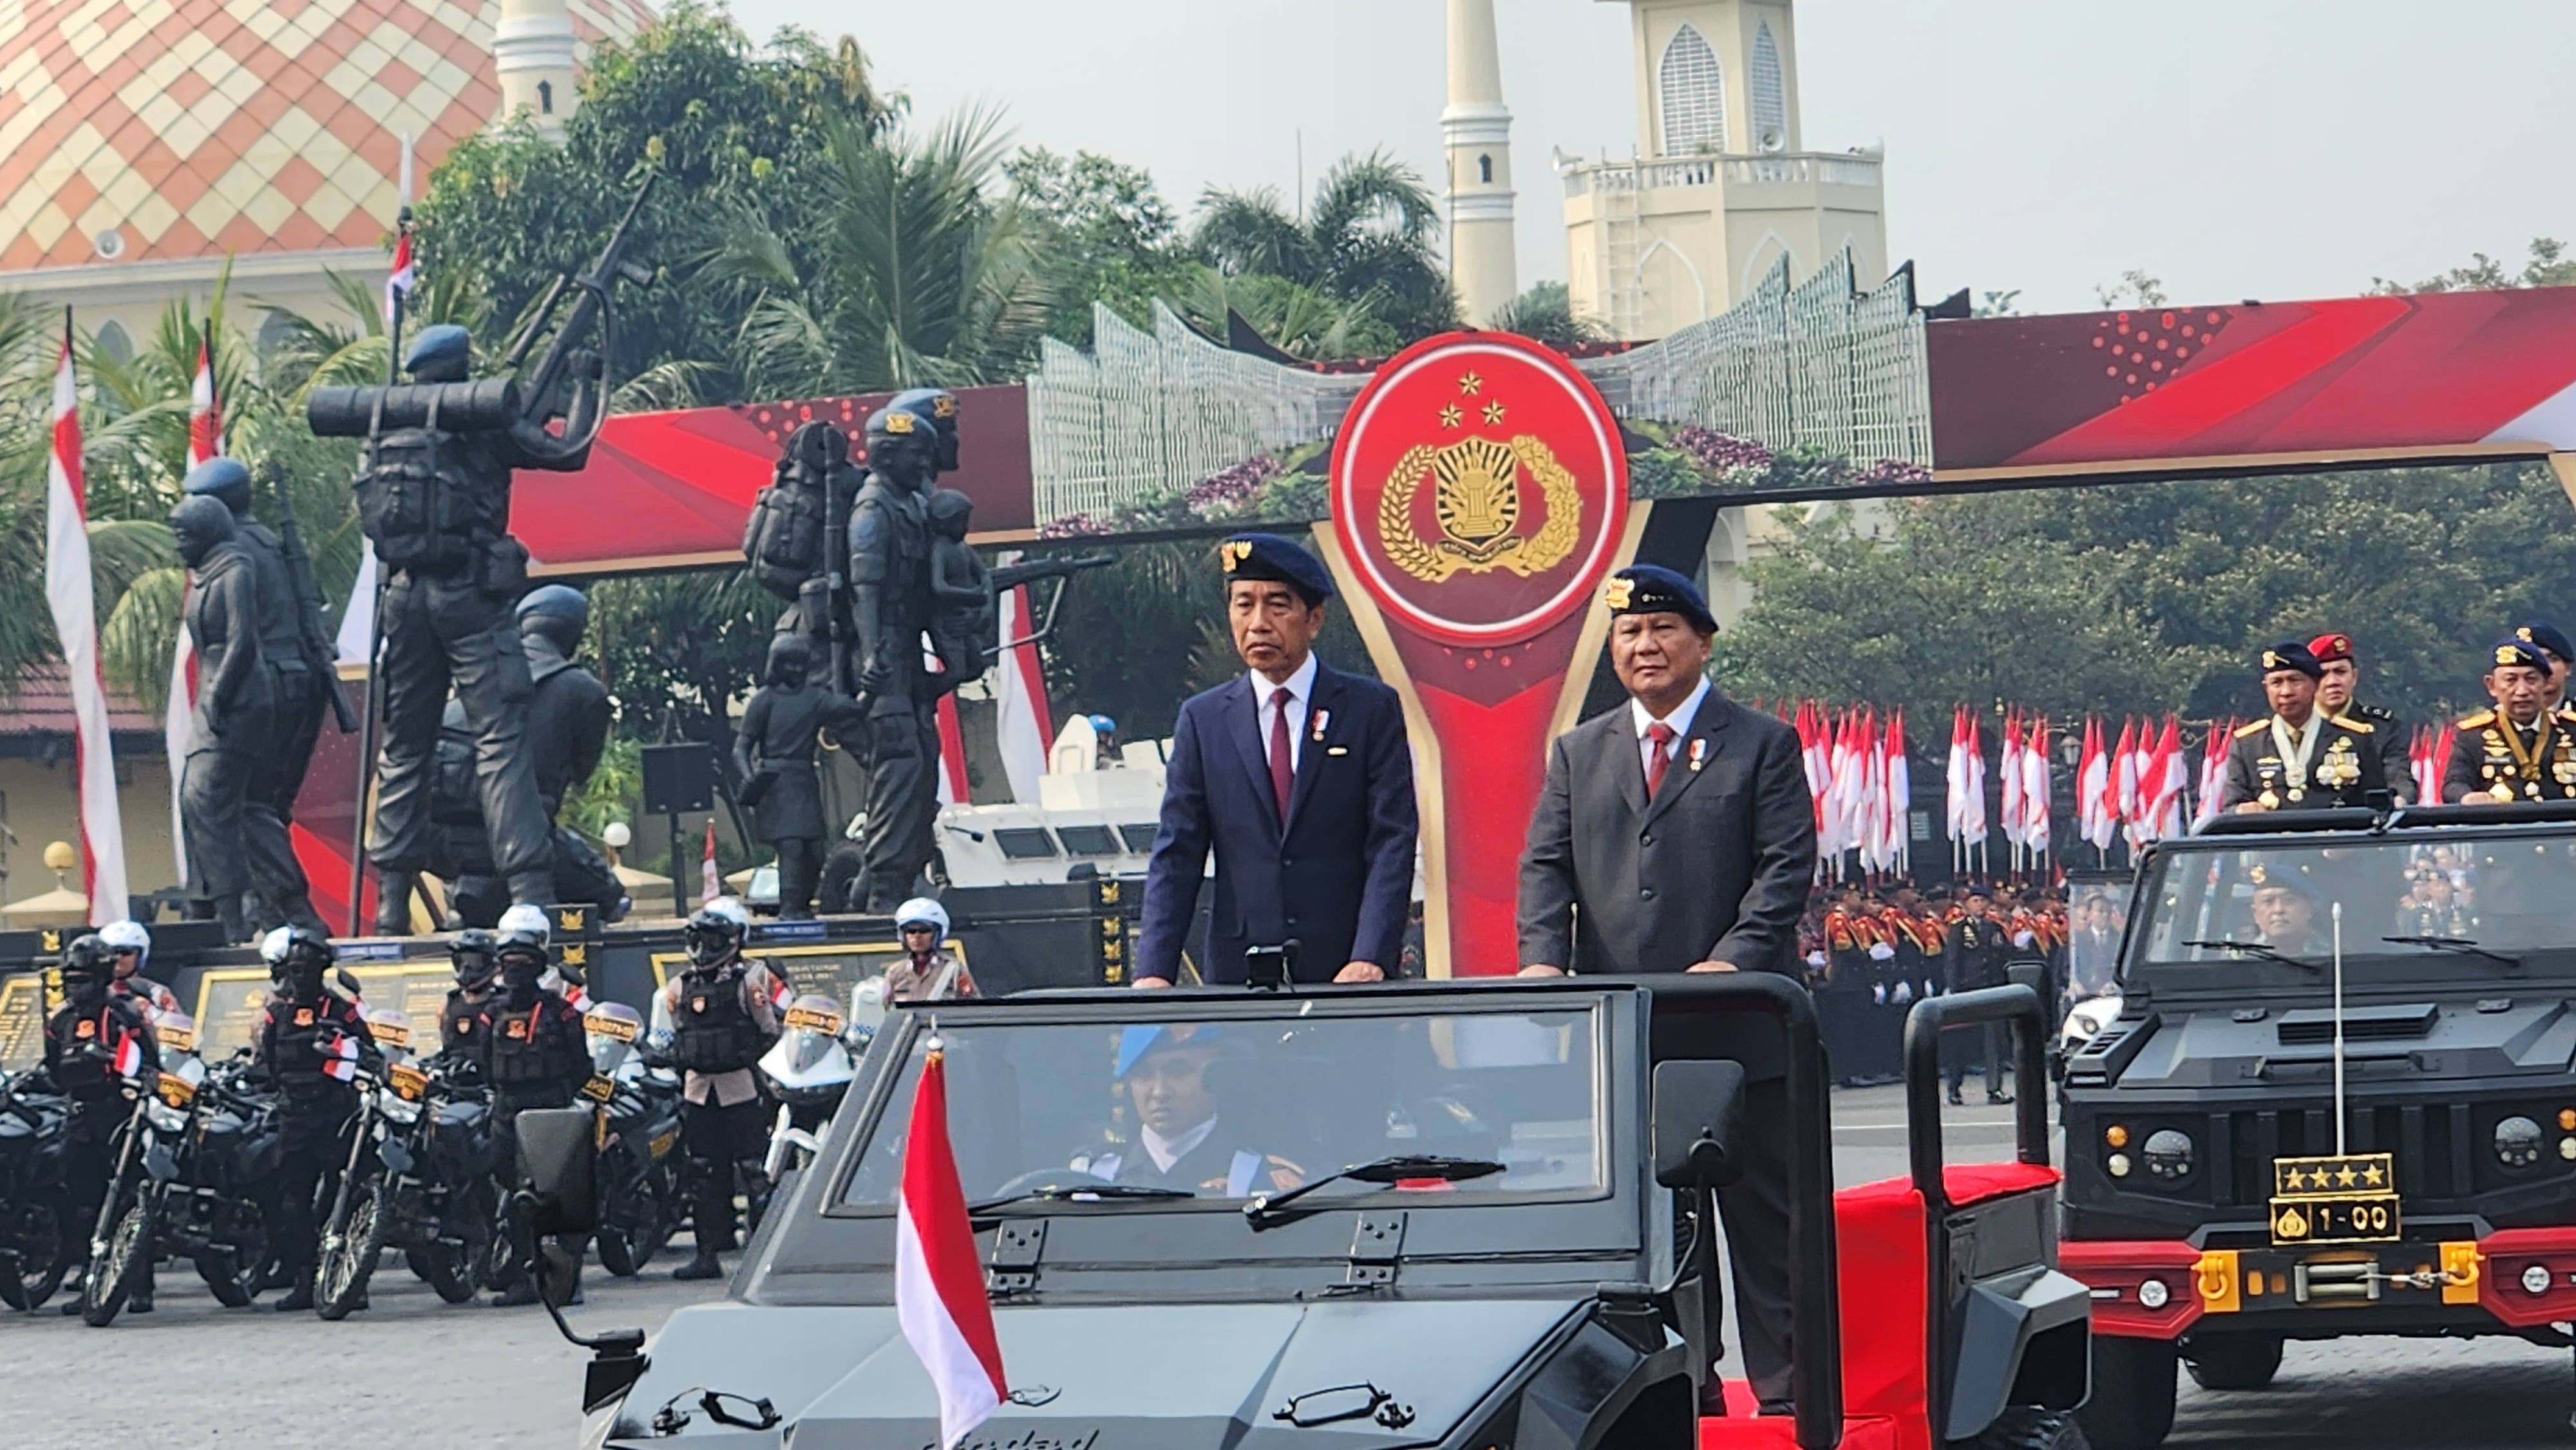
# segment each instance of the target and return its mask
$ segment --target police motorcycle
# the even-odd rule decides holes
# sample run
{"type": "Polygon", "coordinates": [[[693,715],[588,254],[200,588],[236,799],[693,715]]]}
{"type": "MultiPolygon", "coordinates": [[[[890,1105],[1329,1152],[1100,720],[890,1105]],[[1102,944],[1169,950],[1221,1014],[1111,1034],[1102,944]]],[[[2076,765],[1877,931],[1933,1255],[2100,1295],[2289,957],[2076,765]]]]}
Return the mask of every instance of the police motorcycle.
{"type": "Polygon", "coordinates": [[[443,1078],[413,1054],[410,1018],[399,1010],[376,1008],[365,1013],[370,1032],[387,1059],[382,1078],[359,1077],[360,1105],[351,1121],[349,1155],[321,1235],[315,1309],[322,1319],[336,1321],[367,1305],[370,1279],[386,1250],[401,1249],[408,1267],[448,1304],[467,1303],[476,1291],[476,1264],[485,1254],[497,1206],[487,1132],[488,1094],[483,1088],[443,1078]]]}
{"type": "Polygon", "coordinates": [[[620,1278],[636,1275],[668,1244],[684,1212],[680,1191],[681,1092],[677,1074],[648,1061],[643,1046],[645,1022],[636,1009],[621,1003],[595,1003],[584,1015],[584,1030],[595,1074],[585,1093],[602,1107],[597,1170],[600,1197],[594,1242],[603,1268],[620,1278]]]}
{"type": "MultiPolygon", "coordinates": [[[[855,1075],[857,1057],[874,1033],[847,1023],[837,1005],[822,995],[808,994],[792,1001],[783,1016],[781,1037],[759,1060],[758,1067],[767,1092],[779,1105],[762,1174],[773,1185],[781,1182],[783,1173],[807,1166],[818,1154],[821,1137],[855,1075]]],[[[870,983],[882,991],[882,978],[870,983]]]]}
{"type": "Polygon", "coordinates": [[[134,1099],[132,1115],[119,1133],[117,1153],[91,1239],[80,1313],[93,1328],[109,1326],[144,1282],[153,1261],[164,1254],[189,1259],[218,1302],[233,1308],[248,1306],[267,1278],[273,1197],[267,1187],[279,1167],[283,1144],[274,1094],[245,1081],[249,1064],[242,1056],[208,1067],[189,1053],[134,1099]]]}
{"type": "Polygon", "coordinates": [[[67,1233],[63,1218],[63,1151],[70,1110],[69,1101],[25,1074],[0,1073],[0,1303],[20,1312],[39,1307],[58,1290],[74,1259],[75,1232],[67,1233]]]}

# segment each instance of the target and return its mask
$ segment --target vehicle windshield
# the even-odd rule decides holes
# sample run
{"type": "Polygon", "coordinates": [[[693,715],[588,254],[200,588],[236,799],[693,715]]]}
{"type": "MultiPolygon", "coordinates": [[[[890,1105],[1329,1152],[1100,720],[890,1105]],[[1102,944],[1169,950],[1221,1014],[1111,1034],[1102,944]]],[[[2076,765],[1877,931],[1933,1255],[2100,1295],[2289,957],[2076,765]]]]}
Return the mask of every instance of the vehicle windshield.
{"type": "MultiPolygon", "coordinates": [[[[1146,1200],[1098,1195],[1123,1207],[1224,1203],[1293,1189],[1347,1167],[1399,1155],[1499,1161],[1504,1171],[1456,1181],[1402,1181],[1391,1190],[1427,1196],[1603,1192],[1598,1009],[1418,1015],[1300,1015],[1292,998],[1277,1017],[1072,1024],[943,1022],[950,1130],[968,1201],[993,1202],[1035,1193],[1062,1200],[1086,1186],[1178,1191],[1146,1200]]],[[[893,1202],[928,1033],[917,1036],[895,1091],[871,1124],[842,1196],[847,1204],[883,1208],[893,1202]]],[[[1318,1197],[1390,1191],[1356,1181],[1327,1186],[1318,1197]]]]}
{"type": "Polygon", "coordinates": [[[2446,969],[2490,974],[2522,966],[2535,954],[2576,947],[2576,923],[2566,906],[2576,895],[2576,835],[2525,833],[2506,836],[2399,835],[2212,849],[2189,846],[2163,852],[2140,908],[2147,916],[2133,931],[2127,974],[2206,962],[2264,962],[2276,973],[2330,965],[2336,948],[2337,906],[2344,958],[2409,958],[2418,972],[2427,956],[2443,958],[2446,969]]]}

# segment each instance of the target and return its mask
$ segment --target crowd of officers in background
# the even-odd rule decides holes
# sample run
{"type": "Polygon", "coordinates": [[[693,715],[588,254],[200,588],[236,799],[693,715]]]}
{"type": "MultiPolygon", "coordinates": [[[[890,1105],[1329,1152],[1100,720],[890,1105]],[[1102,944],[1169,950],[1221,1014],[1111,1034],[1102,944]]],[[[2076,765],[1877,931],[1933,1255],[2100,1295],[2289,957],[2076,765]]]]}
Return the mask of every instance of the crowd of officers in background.
{"type": "MultiPolygon", "coordinates": [[[[1902,1025],[1913,1003],[1928,996],[2005,984],[2012,961],[2045,962],[2053,998],[2089,993],[2108,983],[2072,984],[2069,975],[2070,925],[2064,898],[2049,885],[2018,886],[1972,879],[1945,886],[1831,884],[1817,891],[1801,926],[1801,953],[1831,1068],[1839,1086],[1857,1087],[1896,1082],[1902,1077],[1902,1025]]],[[[1943,1053],[1948,1100],[1958,1104],[1969,1068],[1981,1067],[1988,1103],[2009,1103],[2011,1063],[2007,1032],[1953,1034],[1943,1053]]]]}

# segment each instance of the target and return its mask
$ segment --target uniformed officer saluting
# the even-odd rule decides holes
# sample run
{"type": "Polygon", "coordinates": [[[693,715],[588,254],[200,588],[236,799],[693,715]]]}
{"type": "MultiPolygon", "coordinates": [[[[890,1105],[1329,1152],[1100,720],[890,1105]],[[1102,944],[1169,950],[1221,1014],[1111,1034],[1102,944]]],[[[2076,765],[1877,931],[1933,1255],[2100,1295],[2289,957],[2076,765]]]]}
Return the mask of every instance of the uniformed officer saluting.
{"type": "Polygon", "coordinates": [[[2317,710],[2330,718],[2340,716],[2370,724],[2385,781],[2401,804],[2413,802],[2415,785],[2407,750],[2406,734],[2392,712],[2380,707],[2355,702],[2360,677],[2354,643],[2350,635],[2337,632],[2318,635],[2309,645],[2322,671],[2317,694],[2317,710]]]}
{"type": "Polygon", "coordinates": [[[2364,805],[2370,793],[2387,787],[2374,730],[2369,723],[2321,711],[2316,705],[2322,669],[2314,653],[2304,644],[2289,640],[2266,649],[2259,656],[2258,671],[2272,716],[2239,729],[2230,747],[2222,806],[2231,810],[2315,809],[2364,805]]]}
{"type": "Polygon", "coordinates": [[[1418,831],[1412,765],[1399,701],[1387,686],[1326,668],[1311,651],[1333,591],[1324,566],[1297,544],[1273,534],[1245,534],[1221,542],[1230,636],[1248,674],[1185,701],[1176,724],[1160,823],[1148,868],[1134,981],[1141,988],[1174,982],[1206,863],[1216,858],[1215,894],[1202,977],[1210,983],[1242,983],[1246,949],[1299,942],[1293,973],[1299,981],[1378,982],[1396,965],[1407,921],[1418,831]]]}
{"type": "Polygon", "coordinates": [[[2484,683],[2495,706],[2459,720],[2444,778],[2444,798],[2457,803],[2576,799],[2576,712],[2548,708],[2554,691],[2549,662],[2540,648],[2519,639],[2507,639],[2494,646],[2484,683]]]}

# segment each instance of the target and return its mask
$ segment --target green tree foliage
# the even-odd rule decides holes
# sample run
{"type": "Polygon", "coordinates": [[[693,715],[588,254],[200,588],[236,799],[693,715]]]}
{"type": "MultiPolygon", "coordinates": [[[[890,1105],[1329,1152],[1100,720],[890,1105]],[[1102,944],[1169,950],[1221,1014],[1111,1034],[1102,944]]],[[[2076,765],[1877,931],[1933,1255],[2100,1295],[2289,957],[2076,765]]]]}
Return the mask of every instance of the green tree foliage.
{"type": "Polygon", "coordinates": [[[1086,150],[1068,158],[1042,148],[1028,148],[1011,158],[1004,167],[1051,304],[1046,333],[1076,347],[1089,347],[1093,339],[1093,304],[1105,304],[1137,326],[1147,325],[1154,299],[1178,299],[1197,288],[1205,268],[1191,256],[1181,239],[1177,217],[1147,172],[1086,150]]]}
{"type": "Polygon", "coordinates": [[[1731,689],[1750,695],[1907,703],[1918,720],[1948,703],[2008,700],[2062,714],[2182,711],[2195,718],[2256,714],[2261,706],[2246,663],[2266,643],[2336,630],[2352,633],[2363,655],[2364,697],[2420,721],[2476,705],[2485,646],[2520,622],[2576,619],[2576,545],[2566,527],[2567,500],[2544,467],[2394,469],[2300,478],[2144,484],[1905,501],[1893,505],[1885,539],[1866,538],[1845,510],[1791,521],[1779,553],[1748,566],[1756,594],[1747,615],[1720,641],[1731,689]]]}
{"type": "Polygon", "coordinates": [[[601,679],[617,705],[621,734],[646,740],[670,737],[730,744],[729,703],[759,679],[775,622],[784,605],[755,582],[746,567],[600,580],[588,590],[593,612],[586,645],[601,679]]]}
{"type": "Polygon", "coordinates": [[[2384,278],[2376,278],[2371,291],[2384,295],[2576,285],[2576,256],[2569,256],[2566,242],[2542,236],[2529,242],[2527,261],[2518,272],[2509,272],[2505,263],[2481,253],[2473,253],[2471,262],[2409,286],[2384,278]]]}
{"type": "Polygon", "coordinates": [[[1323,176],[1305,213],[1292,214],[1275,189],[1207,191],[1190,239],[1201,258],[1229,277],[1271,276],[1364,311],[1390,329],[1399,345],[1458,326],[1457,300],[1440,257],[1441,220],[1438,204],[1418,173],[1382,152],[1344,157],[1323,176]]]}
{"type": "Polygon", "coordinates": [[[1567,283],[1559,281],[1540,281],[1509,303],[1489,321],[1494,330],[1517,333],[1562,349],[1607,340],[1607,330],[1595,319],[1574,309],[1567,283]]]}

